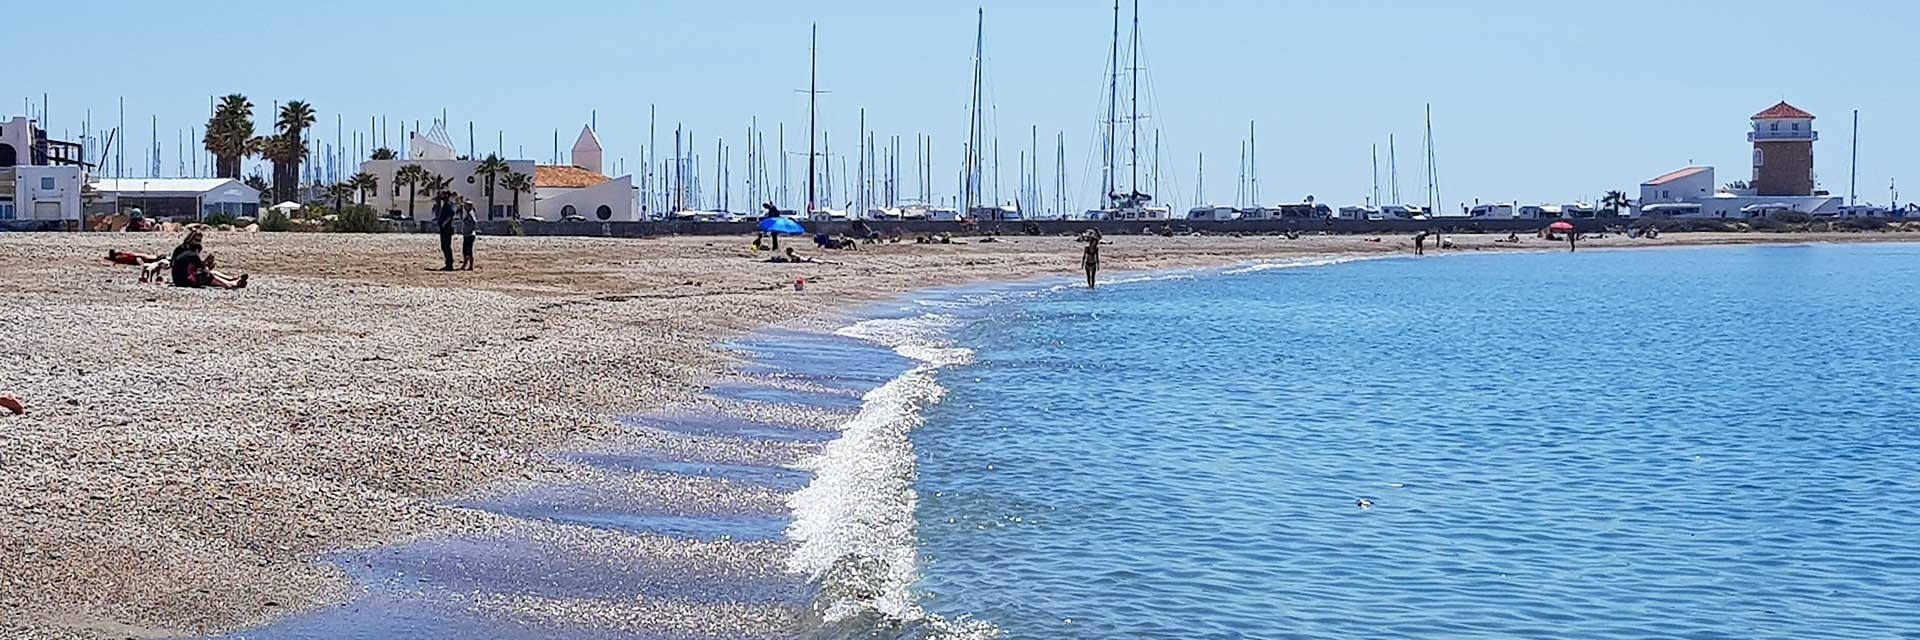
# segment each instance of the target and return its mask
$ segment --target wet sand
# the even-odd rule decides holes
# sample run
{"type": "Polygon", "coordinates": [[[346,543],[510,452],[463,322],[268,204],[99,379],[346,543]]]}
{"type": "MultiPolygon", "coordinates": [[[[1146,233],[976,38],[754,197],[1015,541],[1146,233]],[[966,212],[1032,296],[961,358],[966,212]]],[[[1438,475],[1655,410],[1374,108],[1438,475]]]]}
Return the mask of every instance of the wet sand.
{"type": "MultiPolygon", "coordinates": [[[[613,485],[633,501],[699,513],[772,515],[781,505],[780,490],[654,471],[618,477],[549,453],[644,449],[652,458],[715,463],[791,464],[810,447],[619,425],[613,418],[688,402],[738,361],[713,343],[773,323],[830,322],[835,312],[911,290],[980,280],[1075,276],[1080,254],[1072,239],[1012,237],[985,245],[871,245],[858,252],[801,251],[843,264],[774,265],[753,257],[744,238],[696,237],[649,239],[482,238],[477,272],[441,273],[431,236],[215,233],[208,243],[226,271],[252,273],[253,287],[241,292],[203,291],[137,284],[137,269],[102,262],[108,247],[161,254],[179,238],[156,234],[0,234],[0,318],[12,343],[0,365],[0,392],[24,399],[28,414],[0,419],[0,625],[4,637],[160,637],[228,632],[355,596],[350,576],[321,556],[455,532],[480,537],[531,525],[455,503],[522,485],[613,485]]],[[[616,602],[495,599],[473,605],[619,629],[779,635],[798,613],[787,604],[686,604],[650,595],[616,602]]],[[[1409,239],[1345,237],[1125,237],[1101,251],[1107,273],[1325,255],[1411,253],[1409,239]]],[[[690,575],[771,575],[778,572],[781,542],[620,536],[578,527],[543,527],[537,535],[568,548],[679,567],[690,575]]],[[[1612,238],[1583,242],[1581,249],[1765,242],[1914,240],[1909,234],[1669,234],[1654,242],[1612,238]]],[[[1492,236],[1455,236],[1461,250],[1565,250],[1562,243],[1494,244],[1492,236]]],[[[830,429],[834,412],[780,418],[830,429]]]]}

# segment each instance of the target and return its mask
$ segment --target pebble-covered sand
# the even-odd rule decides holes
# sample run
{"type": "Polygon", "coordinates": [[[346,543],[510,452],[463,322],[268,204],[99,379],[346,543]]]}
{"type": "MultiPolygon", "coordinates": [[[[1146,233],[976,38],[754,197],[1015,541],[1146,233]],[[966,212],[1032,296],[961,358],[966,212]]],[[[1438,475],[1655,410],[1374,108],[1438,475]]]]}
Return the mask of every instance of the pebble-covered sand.
{"type": "MultiPolygon", "coordinates": [[[[0,637],[164,637],[229,631],[348,597],[348,580],[316,553],[382,545],[423,535],[498,529],[501,517],[453,507],[453,498],[529,483],[612,485],[634,502],[669,504],[704,513],[763,513],[780,509],[781,496],[716,480],[654,473],[614,479],[545,454],[562,447],[642,448],[691,461],[787,464],[809,452],[806,444],[766,445],[718,436],[694,436],[617,423],[611,418],[688,402],[707,383],[722,379],[732,357],[713,342],[766,324],[818,322],[840,310],[914,289],[988,279],[1069,276],[1079,267],[1079,247],[1067,238],[1005,238],[991,244],[874,246],[822,256],[842,264],[773,265],[754,258],[742,237],[644,239],[482,238],[476,272],[439,273],[436,239],[430,236],[214,233],[207,242],[225,270],[253,275],[244,291],[187,290],[136,283],[137,269],[104,263],[107,248],[164,254],[179,238],[161,234],[0,234],[0,321],[10,341],[0,362],[0,394],[22,398],[27,414],[0,417],[0,637]]],[[[1108,272],[1332,254],[1408,252],[1406,238],[1125,237],[1102,249],[1108,272]]],[[[722,632],[729,619],[745,634],[786,627],[785,608],[674,605],[672,601],[564,602],[498,598],[477,604],[566,621],[665,632],[722,632]]],[[[576,530],[567,535],[593,548],[726,573],[778,572],[780,543],[613,542],[576,530]]],[[[1904,235],[1668,235],[1657,241],[1596,240],[1582,248],[1712,243],[1904,239],[1904,235]]],[[[1485,237],[1458,237],[1462,250],[1512,250],[1485,237]]],[[[1530,239],[1520,249],[1552,250],[1560,246],[1530,239]]],[[[830,429],[834,415],[798,419],[830,429]]]]}

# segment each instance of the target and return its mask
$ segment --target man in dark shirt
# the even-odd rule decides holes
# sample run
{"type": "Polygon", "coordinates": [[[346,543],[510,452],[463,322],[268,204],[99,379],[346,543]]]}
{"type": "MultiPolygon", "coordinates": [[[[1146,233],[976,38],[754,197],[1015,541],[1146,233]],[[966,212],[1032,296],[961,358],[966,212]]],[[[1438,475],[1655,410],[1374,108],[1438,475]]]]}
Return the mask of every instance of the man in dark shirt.
{"type": "Polygon", "coordinates": [[[452,243],[458,211],[452,201],[452,193],[443,191],[436,195],[434,208],[435,218],[439,233],[440,245],[443,255],[443,266],[441,271],[454,271],[454,263],[452,243]]]}

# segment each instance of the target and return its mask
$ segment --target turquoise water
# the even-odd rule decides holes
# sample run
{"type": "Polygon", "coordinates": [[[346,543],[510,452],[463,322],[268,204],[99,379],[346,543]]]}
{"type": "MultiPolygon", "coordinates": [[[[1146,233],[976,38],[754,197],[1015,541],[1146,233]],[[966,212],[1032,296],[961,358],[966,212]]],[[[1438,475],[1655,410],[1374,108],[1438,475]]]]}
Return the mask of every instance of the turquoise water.
{"type": "Polygon", "coordinates": [[[1920,638],[1920,338],[1920,245],[1876,245],[1449,256],[1202,275],[1081,289],[927,302],[916,317],[938,327],[936,343],[971,352],[929,372],[942,392],[920,394],[923,420],[896,434],[912,451],[913,601],[937,619],[990,626],[1009,638],[1920,638]]]}

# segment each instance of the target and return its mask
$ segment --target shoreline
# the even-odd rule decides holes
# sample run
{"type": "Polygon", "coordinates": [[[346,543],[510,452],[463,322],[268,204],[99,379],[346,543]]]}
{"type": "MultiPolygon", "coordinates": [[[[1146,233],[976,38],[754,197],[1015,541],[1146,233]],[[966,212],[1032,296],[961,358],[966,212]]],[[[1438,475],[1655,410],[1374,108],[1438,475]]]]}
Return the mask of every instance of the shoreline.
{"type": "MultiPolygon", "coordinates": [[[[740,362],[715,346],[765,327],[826,324],[858,308],[931,287],[1073,276],[1078,255],[1070,239],[1013,237],[988,245],[885,245],[833,257],[843,265],[770,265],[745,258],[738,239],[566,240],[551,238],[483,238],[480,255],[520,267],[469,278],[428,272],[431,237],[216,234],[209,244],[229,264],[255,268],[255,289],[238,292],[187,291],[133,284],[134,272],[98,263],[106,246],[154,250],[164,236],[105,234],[67,237],[0,235],[0,270],[23,287],[0,303],[0,317],[20,330],[27,359],[5,366],[4,390],[28,401],[28,416],[4,419],[2,499],[15,503],[0,548],[12,570],[0,585],[0,626],[59,635],[159,636],[231,630],[338,601],[347,593],[345,577],[316,560],[317,554],[385,547],[427,532],[496,527],[488,518],[443,504],[510,477],[578,477],[578,469],[551,470],[547,453],[620,435],[607,418],[684,402],[740,362]],[[809,279],[804,293],[783,284],[790,275],[809,279]],[[666,256],[625,259],[625,250],[666,256]]],[[[1105,252],[1110,275],[1178,268],[1226,268],[1266,260],[1406,255],[1405,240],[1127,237],[1105,252]]],[[[1656,241],[1592,242],[1582,249],[1916,241],[1919,237],[1890,234],[1669,234],[1656,241]]],[[[1552,249],[1553,242],[1498,247],[1483,237],[1442,255],[1552,249]]]]}

